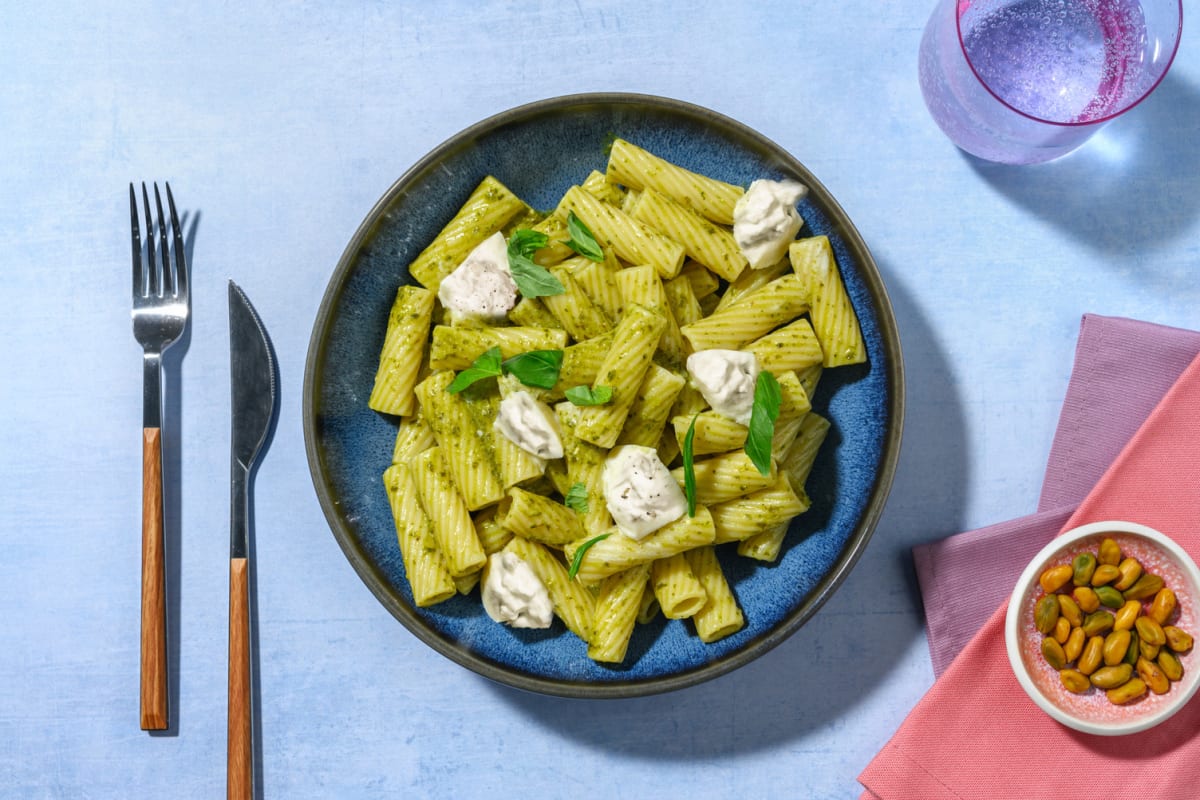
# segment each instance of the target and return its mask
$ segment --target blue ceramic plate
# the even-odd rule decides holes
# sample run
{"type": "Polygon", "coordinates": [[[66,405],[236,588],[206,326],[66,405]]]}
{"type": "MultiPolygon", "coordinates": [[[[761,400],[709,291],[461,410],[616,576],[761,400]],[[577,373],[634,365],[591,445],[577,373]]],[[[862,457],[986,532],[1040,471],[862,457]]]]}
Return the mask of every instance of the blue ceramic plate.
{"type": "Polygon", "coordinates": [[[306,364],[303,417],[307,452],[316,491],[338,543],[365,583],[396,618],[423,641],[456,662],[494,680],[533,691],[577,697],[626,697],[680,688],[723,674],[762,654],[799,628],[840,585],[865,547],[882,510],[898,457],[903,411],[902,363],[894,317],[881,279],[865,243],[831,195],[801,163],[755,131],[709,110],[667,99],[629,94],[596,94],[555,98],[501,113],[454,136],[416,164],[385,193],[355,233],[334,272],[315,322],[306,364]],[[722,551],[722,561],[747,620],[743,630],[713,645],[702,644],[687,623],[662,619],[636,629],[624,664],[614,667],[590,662],[583,643],[557,623],[547,631],[515,631],[492,622],[482,611],[477,591],[425,610],[413,605],[380,475],[390,461],[397,421],[366,408],[395,287],[410,281],[406,266],[434,237],[484,176],[491,173],[535,208],[553,208],[566,189],[606,163],[606,145],[617,135],[691,170],[742,186],[759,177],[797,179],[811,189],[799,208],[807,224],[801,235],[829,235],[866,339],[868,364],[825,371],[813,408],[834,422],[807,486],[813,509],[794,521],[778,564],[767,565],[722,551]]]}

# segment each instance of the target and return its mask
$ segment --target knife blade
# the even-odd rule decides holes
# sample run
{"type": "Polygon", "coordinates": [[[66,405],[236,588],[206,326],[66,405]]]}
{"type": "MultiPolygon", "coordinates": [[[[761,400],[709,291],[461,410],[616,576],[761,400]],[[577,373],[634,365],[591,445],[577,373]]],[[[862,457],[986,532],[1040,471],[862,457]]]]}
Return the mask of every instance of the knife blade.
{"type": "Polygon", "coordinates": [[[251,517],[250,492],[253,471],[260,458],[272,426],[276,409],[276,368],[274,354],[264,326],[243,291],[231,279],[228,289],[231,377],[231,457],[229,663],[227,792],[228,798],[249,798],[253,796],[254,755],[253,750],[253,689],[251,681],[251,624],[249,584],[250,526],[251,517]]]}

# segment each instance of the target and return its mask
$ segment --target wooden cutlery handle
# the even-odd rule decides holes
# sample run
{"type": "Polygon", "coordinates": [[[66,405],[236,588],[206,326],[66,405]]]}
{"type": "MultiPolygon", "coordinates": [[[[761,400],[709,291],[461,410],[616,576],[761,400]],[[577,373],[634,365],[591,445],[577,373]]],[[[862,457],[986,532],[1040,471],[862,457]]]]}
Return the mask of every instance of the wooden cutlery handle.
{"type": "Polygon", "coordinates": [[[141,593],[140,723],[143,730],[161,730],[169,728],[165,573],[163,523],[162,451],[159,428],[143,428],[142,568],[141,593]]]}
{"type": "Polygon", "coordinates": [[[248,562],[246,558],[233,558],[230,562],[228,729],[227,795],[230,800],[252,797],[253,779],[252,718],[248,562]]]}

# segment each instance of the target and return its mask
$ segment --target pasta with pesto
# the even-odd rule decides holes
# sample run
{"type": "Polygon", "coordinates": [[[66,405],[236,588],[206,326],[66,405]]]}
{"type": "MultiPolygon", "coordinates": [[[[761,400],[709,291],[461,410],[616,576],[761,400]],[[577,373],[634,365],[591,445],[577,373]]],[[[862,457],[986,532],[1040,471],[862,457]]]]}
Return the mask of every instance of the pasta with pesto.
{"type": "Polygon", "coordinates": [[[781,557],[793,519],[813,505],[804,486],[831,425],[811,409],[821,371],[866,360],[865,343],[830,240],[821,236],[792,236],[764,259],[743,252],[741,205],[755,198],[760,180],[745,188],[690,171],[623,139],[614,140],[605,168],[580,177],[550,212],[537,212],[494,176],[486,176],[407,269],[416,285],[397,287],[367,405],[397,421],[390,462],[379,467],[414,605],[431,609],[460,595],[477,596],[496,621],[531,627],[560,624],[581,641],[580,653],[601,664],[620,664],[642,650],[628,647],[639,625],[661,615],[707,644],[738,633],[755,610],[742,608],[722,562],[737,556],[765,562],[781,557]],[[518,573],[547,604],[544,614],[493,610],[518,573]],[[745,377],[769,373],[777,394],[773,402],[745,395],[745,377]],[[701,374],[699,355],[750,370],[712,376],[701,374]],[[471,312],[472,292],[486,292],[490,305],[510,297],[499,314],[471,312]],[[652,472],[663,482],[654,502],[638,494],[652,472]],[[759,404],[774,403],[764,429],[759,404]],[[726,402],[740,390],[743,411],[726,402]],[[507,259],[495,254],[503,238],[507,259]]]}

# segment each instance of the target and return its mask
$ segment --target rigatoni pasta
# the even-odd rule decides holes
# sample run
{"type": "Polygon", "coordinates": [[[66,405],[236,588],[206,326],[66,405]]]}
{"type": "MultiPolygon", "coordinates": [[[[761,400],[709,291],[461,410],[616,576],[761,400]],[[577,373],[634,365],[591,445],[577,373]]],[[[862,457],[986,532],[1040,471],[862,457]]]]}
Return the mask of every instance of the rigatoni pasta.
{"type": "Polygon", "coordinates": [[[791,520],[812,504],[803,488],[830,423],[812,412],[811,398],[823,369],[864,360],[865,344],[828,240],[812,236],[791,242],[788,257],[763,269],[751,269],[730,228],[744,188],[689,171],[624,140],[615,140],[605,172],[594,171],[567,191],[553,213],[537,212],[489,175],[408,269],[420,286],[400,286],[392,308],[369,407],[399,418],[393,451],[382,477],[414,603],[423,608],[487,587],[497,559],[519,560],[544,589],[555,616],[586,645],[587,656],[601,663],[623,663],[635,625],[658,615],[688,623],[705,643],[740,631],[746,619],[720,563],[726,552],[768,562],[779,557],[791,520]],[[606,464],[618,447],[652,448],[675,482],[685,488],[684,444],[694,482],[695,509],[635,539],[614,523],[606,495],[606,464]],[[708,350],[736,351],[774,377],[779,393],[776,415],[758,464],[749,454],[752,428],[717,410],[687,371],[689,355],[708,350]],[[504,319],[480,321],[446,311],[437,303],[439,286],[476,247],[498,231],[507,241],[507,272],[520,294],[504,319]],[[523,408],[541,409],[562,450],[536,455],[503,432],[504,408],[527,394],[523,408]],[[528,295],[529,268],[545,271],[528,295]],[[528,357],[536,361],[533,373],[517,366],[528,357]]]}
{"type": "Polygon", "coordinates": [[[606,578],[597,591],[591,638],[588,644],[587,656],[595,661],[619,663],[624,659],[629,640],[641,606],[641,600],[647,586],[647,579],[650,569],[649,564],[643,563],[606,578]]]}
{"type": "Polygon", "coordinates": [[[399,289],[389,317],[387,330],[373,389],[367,405],[374,410],[402,416],[412,414],[415,404],[413,392],[421,366],[423,346],[428,334],[435,299],[433,293],[418,287],[404,286],[399,289]]]}
{"type": "Polygon", "coordinates": [[[409,467],[404,464],[393,464],[383,473],[383,482],[395,524],[400,551],[415,604],[420,608],[433,605],[454,596],[456,589],[434,535],[430,518],[419,503],[416,487],[409,467]]]}
{"type": "Polygon", "coordinates": [[[719,224],[732,225],[734,208],[745,189],[682,168],[618,137],[612,144],[607,169],[608,179],[632,189],[641,190],[648,188],[656,190],[719,224]]]}
{"type": "Polygon", "coordinates": [[[496,232],[501,230],[513,217],[528,211],[529,207],[494,177],[486,176],[455,216],[409,266],[409,274],[420,284],[430,290],[436,292],[442,280],[454,270],[473,249],[496,232]]]}

